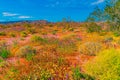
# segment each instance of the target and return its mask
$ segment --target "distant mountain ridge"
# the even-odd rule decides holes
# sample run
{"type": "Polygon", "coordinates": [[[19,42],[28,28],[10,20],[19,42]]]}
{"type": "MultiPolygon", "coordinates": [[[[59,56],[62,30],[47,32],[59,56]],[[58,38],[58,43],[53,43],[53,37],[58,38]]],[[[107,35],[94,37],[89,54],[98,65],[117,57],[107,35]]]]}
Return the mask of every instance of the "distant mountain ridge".
{"type": "Polygon", "coordinates": [[[30,23],[34,22],[37,23],[35,22],[44,23],[51,23],[46,20],[21,20],[19,21],[10,21],[0,22],[0,24],[6,24],[19,23],[27,22],[30,23]]]}

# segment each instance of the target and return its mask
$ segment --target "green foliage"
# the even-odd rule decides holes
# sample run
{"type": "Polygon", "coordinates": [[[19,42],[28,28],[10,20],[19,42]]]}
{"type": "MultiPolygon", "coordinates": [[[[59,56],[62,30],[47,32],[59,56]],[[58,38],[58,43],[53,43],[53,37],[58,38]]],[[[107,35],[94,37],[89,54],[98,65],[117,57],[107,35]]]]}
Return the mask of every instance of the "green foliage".
{"type": "Polygon", "coordinates": [[[22,38],[23,37],[27,37],[28,34],[24,31],[22,32],[21,33],[22,38]]]}
{"type": "Polygon", "coordinates": [[[119,31],[120,29],[120,14],[119,16],[120,12],[120,0],[111,0],[106,2],[108,3],[107,4],[105,8],[105,13],[107,14],[108,20],[109,21],[111,26],[111,30],[115,31],[119,31]]]}
{"type": "Polygon", "coordinates": [[[99,53],[96,58],[91,61],[90,60],[87,64],[86,62],[85,68],[85,72],[90,75],[94,77],[98,80],[120,80],[120,75],[119,77],[120,73],[120,50],[119,50],[109,49],[111,50],[106,50],[102,52],[99,53]]]}
{"type": "Polygon", "coordinates": [[[52,31],[52,34],[55,35],[57,35],[55,34],[59,31],[57,30],[52,31]]]}
{"type": "Polygon", "coordinates": [[[69,28],[69,31],[74,31],[74,28],[69,28]]]}
{"type": "Polygon", "coordinates": [[[86,80],[93,80],[95,79],[90,76],[86,74],[82,73],[81,72],[79,67],[74,67],[76,68],[73,68],[72,72],[74,73],[72,75],[74,80],[83,80],[81,79],[86,80]]]}
{"type": "Polygon", "coordinates": [[[112,42],[114,40],[113,37],[109,36],[108,36],[104,38],[103,42],[108,43],[112,42]]]}
{"type": "Polygon", "coordinates": [[[118,31],[113,33],[115,34],[114,35],[115,37],[119,37],[120,36],[120,32],[118,31]]]}
{"type": "Polygon", "coordinates": [[[16,34],[11,32],[10,35],[12,37],[16,37],[16,34]]]}
{"type": "Polygon", "coordinates": [[[0,32],[0,36],[6,36],[6,33],[4,32],[0,32]]]}
{"type": "Polygon", "coordinates": [[[99,7],[95,7],[94,11],[91,13],[89,15],[86,21],[89,22],[94,22],[97,21],[95,22],[102,21],[103,21],[103,17],[104,13],[103,12],[99,7]]]}
{"type": "Polygon", "coordinates": [[[16,56],[21,57],[23,57],[27,59],[27,60],[31,60],[36,53],[36,51],[33,47],[29,46],[25,46],[21,47],[16,53],[16,56]]]}
{"type": "Polygon", "coordinates": [[[120,12],[120,0],[106,0],[106,4],[104,8],[102,9],[101,9],[97,7],[95,9],[88,17],[87,20],[89,22],[97,22],[106,21],[110,23],[108,23],[110,26],[110,30],[113,31],[120,31],[120,14],[119,16],[120,12]]]}
{"type": "Polygon", "coordinates": [[[9,51],[7,44],[4,42],[0,42],[0,55],[2,58],[6,58],[9,57],[10,53],[10,49],[9,51]]]}
{"type": "Polygon", "coordinates": [[[29,28],[27,29],[28,33],[34,34],[35,32],[36,34],[36,29],[34,28],[29,28]]]}
{"type": "Polygon", "coordinates": [[[73,79],[76,80],[80,80],[81,78],[85,78],[84,77],[80,71],[79,67],[75,68],[73,70],[73,79]]]}
{"type": "Polygon", "coordinates": [[[89,23],[87,26],[87,32],[91,33],[92,32],[101,32],[102,29],[100,25],[99,27],[96,23],[91,22],[93,23],[89,23]]]}
{"type": "Polygon", "coordinates": [[[34,42],[47,43],[48,41],[48,40],[39,36],[34,35],[34,36],[31,37],[31,41],[34,42]]]}
{"type": "Polygon", "coordinates": [[[100,43],[94,42],[87,42],[79,46],[79,52],[83,54],[90,55],[96,55],[100,50],[101,52],[102,47],[100,43]]]}

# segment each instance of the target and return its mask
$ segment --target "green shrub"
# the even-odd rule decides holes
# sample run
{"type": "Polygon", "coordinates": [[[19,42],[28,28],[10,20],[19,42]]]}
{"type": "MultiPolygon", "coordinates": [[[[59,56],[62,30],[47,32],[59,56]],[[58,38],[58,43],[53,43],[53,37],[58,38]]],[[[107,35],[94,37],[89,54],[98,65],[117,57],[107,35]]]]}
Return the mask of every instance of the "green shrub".
{"type": "Polygon", "coordinates": [[[74,31],[74,28],[69,28],[69,31],[74,31]]]}
{"type": "Polygon", "coordinates": [[[83,54],[90,55],[96,55],[96,53],[98,53],[102,48],[101,44],[96,42],[87,42],[79,46],[79,52],[83,54]]]}
{"type": "Polygon", "coordinates": [[[57,35],[55,34],[59,31],[57,30],[53,30],[52,33],[53,35],[57,35]]]}
{"type": "Polygon", "coordinates": [[[94,58],[91,62],[90,60],[87,64],[86,62],[85,68],[85,72],[90,75],[94,77],[98,80],[120,80],[120,50],[119,50],[109,49],[111,50],[106,50],[102,52],[99,53],[96,58],[94,58]]]}
{"type": "Polygon", "coordinates": [[[91,23],[87,25],[87,32],[91,33],[92,32],[100,32],[102,30],[101,26],[99,26],[95,23],[91,23]]]}
{"type": "Polygon", "coordinates": [[[10,50],[8,48],[7,44],[4,42],[0,42],[0,56],[3,58],[7,58],[10,54],[10,50]]]}
{"type": "Polygon", "coordinates": [[[4,67],[7,63],[1,56],[0,59],[0,67],[4,67]]]}
{"type": "Polygon", "coordinates": [[[103,30],[99,33],[100,36],[104,36],[108,33],[107,32],[103,30]]]}
{"type": "Polygon", "coordinates": [[[105,37],[103,41],[103,42],[107,43],[108,42],[112,42],[114,40],[113,37],[108,37],[110,36],[106,37],[105,37]]]}
{"type": "Polygon", "coordinates": [[[27,30],[29,31],[27,32],[33,34],[36,33],[36,29],[34,28],[28,28],[27,30]]]}
{"type": "Polygon", "coordinates": [[[12,37],[16,37],[16,34],[14,33],[10,33],[11,38],[12,37]]]}
{"type": "Polygon", "coordinates": [[[0,36],[6,36],[6,33],[4,32],[0,32],[0,36]]]}
{"type": "Polygon", "coordinates": [[[27,60],[31,60],[36,53],[36,51],[33,47],[29,46],[25,46],[21,47],[16,53],[16,56],[21,57],[23,57],[27,59],[27,60]]]}
{"type": "Polygon", "coordinates": [[[81,72],[79,67],[75,67],[74,69],[73,67],[72,73],[73,79],[76,80],[93,80],[95,79],[90,76],[81,72]]]}
{"type": "Polygon", "coordinates": [[[73,74],[72,75],[74,80],[80,80],[81,78],[85,78],[84,77],[80,71],[79,67],[73,69],[73,74]]]}
{"type": "Polygon", "coordinates": [[[31,41],[34,42],[36,42],[47,43],[47,39],[42,38],[39,36],[34,35],[34,36],[31,37],[31,41]]]}
{"type": "Polygon", "coordinates": [[[28,34],[27,33],[23,31],[22,33],[21,31],[21,36],[23,37],[27,37],[28,34]]]}
{"type": "Polygon", "coordinates": [[[113,33],[115,34],[114,35],[115,37],[119,37],[120,36],[120,32],[118,31],[113,33]]]}

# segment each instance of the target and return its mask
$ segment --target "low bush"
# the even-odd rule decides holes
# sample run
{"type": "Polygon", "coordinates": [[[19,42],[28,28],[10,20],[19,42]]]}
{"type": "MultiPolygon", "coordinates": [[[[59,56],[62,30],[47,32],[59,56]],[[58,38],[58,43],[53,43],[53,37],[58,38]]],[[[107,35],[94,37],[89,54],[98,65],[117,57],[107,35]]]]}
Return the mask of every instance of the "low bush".
{"type": "Polygon", "coordinates": [[[23,31],[22,33],[21,31],[21,36],[23,37],[27,37],[28,34],[27,33],[23,31]]]}
{"type": "Polygon", "coordinates": [[[91,61],[89,61],[89,62],[85,64],[85,72],[90,75],[96,78],[96,80],[120,80],[120,50],[109,49],[111,50],[106,50],[102,52],[99,53],[96,58],[95,58],[91,61]]]}
{"type": "Polygon", "coordinates": [[[92,32],[101,32],[102,29],[103,28],[95,23],[90,23],[85,27],[87,28],[87,32],[91,33],[92,32]]]}
{"type": "Polygon", "coordinates": [[[10,35],[12,37],[16,37],[16,34],[11,32],[10,35]]]}
{"type": "Polygon", "coordinates": [[[94,42],[87,42],[79,46],[79,52],[86,55],[96,55],[100,50],[101,52],[102,47],[100,43],[94,42]]]}
{"type": "Polygon", "coordinates": [[[69,31],[74,31],[74,28],[69,28],[69,31]]]}
{"type": "Polygon", "coordinates": [[[43,38],[39,36],[38,36],[35,35],[31,37],[31,41],[34,42],[47,43],[47,39],[43,38]]]}
{"type": "Polygon", "coordinates": [[[7,58],[10,54],[10,50],[8,48],[7,44],[4,42],[0,42],[0,56],[3,58],[7,58]]]}
{"type": "Polygon", "coordinates": [[[4,32],[0,32],[0,36],[6,36],[6,33],[4,32]]]}
{"type": "Polygon", "coordinates": [[[113,37],[109,36],[107,38],[106,36],[103,40],[104,43],[108,43],[113,41],[114,40],[113,37]]]}
{"type": "Polygon", "coordinates": [[[57,30],[53,30],[52,33],[53,35],[57,35],[55,34],[59,31],[57,30]]]}
{"type": "Polygon", "coordinates": [[[16,56],[21,57],[23,57],[27,59],[27,60],[31,60],[36,53],[36,51],[33,47],[29,46],[25,46],[21,47],[16,53],[16,56]]]}
{"type": "Polygon", "coordinates": [[[75,67],[74,69],[73,67],[72,73],[73,79],[76,80],[93,80],[95,79],[90,76],[81,72],[79,67],[75,67]]]}
{"type": "Polygon", "coordinates": [[[118,31],[113,33],[115,34],[114,35],[115,37],[119,37],[120,36],[120,32],[118,31]]]}
{"type": "Polygon", "coordinates": [[[28,33],[32,34],[36,33],[36,29],[34,28],[29,28],[27,29],[28,33]]]}

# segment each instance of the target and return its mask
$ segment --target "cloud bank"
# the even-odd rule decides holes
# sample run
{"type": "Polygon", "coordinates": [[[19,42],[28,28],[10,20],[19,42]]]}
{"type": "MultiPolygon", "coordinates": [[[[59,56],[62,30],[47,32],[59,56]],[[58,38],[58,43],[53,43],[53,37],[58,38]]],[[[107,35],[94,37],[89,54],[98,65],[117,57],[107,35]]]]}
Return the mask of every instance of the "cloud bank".
{"type": "Polygon", "coordinates": [[[92,5],[97,5],[102,3],[106,0],[97,0],[97,1],[92,3],[92,5]]]}
{"type": "Polygon", "coordinates": [[[19,14],[7,12],[3,12],[2,15],[5,16],[11,16],[11,17],[19,15],[19,14]]]}

